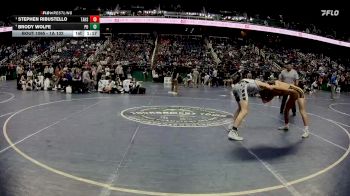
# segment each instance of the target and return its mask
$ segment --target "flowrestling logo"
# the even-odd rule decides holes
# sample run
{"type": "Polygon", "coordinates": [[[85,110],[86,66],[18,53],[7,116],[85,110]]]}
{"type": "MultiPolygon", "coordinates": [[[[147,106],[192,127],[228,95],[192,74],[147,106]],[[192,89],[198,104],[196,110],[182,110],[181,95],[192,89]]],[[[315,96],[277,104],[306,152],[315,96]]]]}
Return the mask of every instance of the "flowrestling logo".
{"type": "Polygon", "coordinates": [[[159,126],[180,127],[201,127],[218,126],[230,123],[232,120],[232,115],[227,112],[208,108],[185,106],[149,106],[145,107],[140,107],[130,108],[125,110],[120,113],[124,118],[144,124],[151,125],[159,126]]]}
{"type": "Polygon", "coordinates": [[[339,14],[339,10],[321,10],[322,16],[338,16],[339,14]]]}

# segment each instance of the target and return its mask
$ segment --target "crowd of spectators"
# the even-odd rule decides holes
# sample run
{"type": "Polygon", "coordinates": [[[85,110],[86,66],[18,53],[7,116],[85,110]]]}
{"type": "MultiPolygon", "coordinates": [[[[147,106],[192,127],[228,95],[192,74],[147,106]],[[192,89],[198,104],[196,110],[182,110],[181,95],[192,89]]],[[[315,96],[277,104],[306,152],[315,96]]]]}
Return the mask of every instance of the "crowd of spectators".
{"type": "Polygon", "coordinates": [[[154,38],[149,34],[119,34],[117,37],[107,43],[105,48],[93,59],[97,64],[101,66],[101,69],[107,70],[107,77],[110,73],[123,76],[130,79],[132,72],[136,70],[141,71],[147,72],[150,68],[152,52],[154,49],[154,38]]]}
{"type": "Polygon", "coordinates": [[[154,46],[154,39],[148,34],[139,34],[133,35],[123,34],[125,35],[120,35],[115,39],[111,42],[107,49],[103,53],[102,57],[106,57],[110,56],[114,58],[114,60],[119,61],[123,65],[135,65],[145,67],[149,65],[151,56],[154,46]]]}
{"type": "Polygon", "coordinates": [[[171,76],[174,65],[178,67],[182,82],[189,86],[199,84],[216,86],[221,85],[228,86],[240,77],[268,80],[277,77],[286,64],[291,64],[300,75],[300,84],[305,90],[313,87],[321,89],[329,89],[330,78],[334,73],[341,91],[350,91],[350,74],[349,63],[322,54],[284,46],[280,43],[274,47],[257,42],[240,42],[236,39],[196,36],[162,35],[158,36],[158,43],[155,48],[155,39],[149,35],[125,35],[121,34],[112,39],[80,39],[48,40],[42,39],[30,40],[26,43],[1,46],[1,57],[7,60],[0,66],[1,75],[6,74],[9,79],[17,77],[18,89],[44,89],[46,80],[48,79],[46,89],[60,89],[64,91],[67,86],[72,86],[72,91],[85,92],[96,90],[105,91],[103,85],[107,85],[110,80],[122,86],[124,80],[133,80],[132,73],[135,69],[142,70],[146,75],[151,65],[153,51],[155,50],[152,75],[155,81],[161,81],[162,77],[171,76]],[[98,84],[101,79],[105,81],[102,86],[98,84]],[[211,48],[217,56],[217,58],[212,55],[211,48]],[[34,84],[40,84],[39,88],[34,84]]]}
{"type": "Polygon", "coordinates": [[[27,70],[35,57],[36,58],[45,51],[52,47],[56,45],[57,41],[53,40],[43,39],[33,39],[26,42],[22,42],[20,41],[12,44],[0,46],[0,50],[3,55],[1,55],[0,64],[0,71],[1,75],[6,75],[10,79],[14,79],[16,76],[16,65],[27,65],[26,68],[27,70]]]}
{"type": "Polygon", "coordinates": [[[259,43],[241,44],[231,39],[216,38],[211,39],[212,46],[222,62],[224,72],[228,72],[231,73],[237,70],[242,70],[243,77],[250,78],[259,78],[266,80],[273,78],[277,79],[279,74],[286,64],[291,64],[298,73],[300,77],[300,86],[305,89],[317,88],[327,90],[330,86],[330,79],[333,73],[336,75],[338,86],[343,91],[350,91],[350,68],[348,62],[342,63],[337,59],[317,53],[307,52],[300,49],[284,47],[282,45],[278,45],[278,47],[270,47],[259,43]]]}
{"type": "Polygon", "coordinates": [[[150,37],[141,36],[141,38],[137,36],[133,39],[129,35],[112,40],[106,39],[66,39],[58,41],[52,41],[47,44],[41,40],[29,41],[27,45],[22,46],[23,53],[18,53],[4,62],[1,67],[1,75],[7,75],[7,79],[11,79],[17,78],[17,88],[20,90],[57,90],[81,93],[95,91],[110,93],[119,92],[119,93],[130,92],[139,85],[131,75],[131,65],[133,64],[145,66],[149,63],[152,46],[150,37]]]}
{"type": "MultiPolygon", "coordinates": [[[[102,40],[73,40],[75,39],[68,40],[52,41],[48,44],[42,44],[40,40],[32,43],[33,47],[29,56],[26,52],[16,55],[15,60],[11,60],[7,63],[7,67],[16,67],[15,71],[17,80],[17,88],[24,90],[57,89],[57,87],[62,87],[62,90],[68,84],[80,91],[84,90],[78,82],[83,82],[84,78],[82,80],[83,70],[88,70],[87,58],[94,53],[101,44],[102,40]],[[67,83],[65,81],[72,81],[72,83],[67,83]]],[[[12,69],[8,69],[7,72],[11,72],[12,69]]],[[[12,74],[7,73],[8,77],[12,74]]],[[[86,77],[84,81],[87,81],[86,77]]]]}
{"type": "Polygon", "coordinates": [[[198,68],[203,70],[208,69],[214,65],[213,59],[210,52],[206,46],[202,36],[191,36],[169,35],[162,35],[159,41],[154,63],[155,67],[155,73],[153,74],[160,78],[165,76],[169,76],[173,66],[181,67],[182,72],[186,72],[194,68],[198,68]]]}

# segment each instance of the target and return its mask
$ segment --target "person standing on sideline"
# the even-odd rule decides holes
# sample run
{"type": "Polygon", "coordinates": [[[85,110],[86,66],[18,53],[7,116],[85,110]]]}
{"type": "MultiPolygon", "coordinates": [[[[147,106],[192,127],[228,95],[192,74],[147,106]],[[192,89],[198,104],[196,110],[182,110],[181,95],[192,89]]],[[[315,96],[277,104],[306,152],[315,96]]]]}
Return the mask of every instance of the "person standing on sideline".
{"type": "Polygon", "coordinates": [[[93,81],[90,77],[90,74],[88,69],[87,68],[83,68],[82,81],[84,85],[85,89],[86,87],[87,92],[91,92],[89,91],[93,89],[93,81]]]}
{"type": "Polygon", "coordinates": [[[148,71],[146,67],[146,65],[143,72],[144,80],[145,81],[147,81],[148,71]]]}
{"type": "Polygon", "coordinates": [[[199,74],[200,75],[196,67],[193,71],[193,86],[196,86],[198,89],[199,80],[199,76],[200,78],[199,74]]]}
{"type": "Polygon", "coordinates": [[[216,68],[213,69],[212,78],[212,86],[216,85],[214,86],[218,87],[218,77],[217,79],[218,75],[218,72],[216,68]]]}
{"type": "Polygon", "coordinates": [[[177,67],[175,65],[173,70],[172,77],[172,85],[171,90],[173,94],[177,95],[178,93],[178,83],[179,71],[177,67]]]}
{"type": "Polygon", "coordinates": [[[21,77],[22,76],[24,72],[24,68],[20,65],[17,65],[16,69],[17,75],[17,89],[21,89],[20,81],[21,77]]]}
{"type": "Polygon", "coordinates": [[[122,80],[124,80],[124,73],[123,68],[121,64],[118,64],[118,65],[115,70],[115,74],[122,80]]]}
{"type": "Polygon", "coordinates": [[[50,65],[48,69],[49,76],[50,80],[52,78],[54,73],[54,69],[52,65],[50,65]]]}
{"type": "Polygon", "coordinates": [[[333,73],[330,79],[331,93],[331,99],[335,100],[334,99],[334,97],[337,85],[337,77],[336,73],[333,73]]]}
{"type": "Polygon", "coordinates": [[[252,74],[250,70],[247,75],[247,79],[252,79],[252,77],[253,79],[252,74]]]}
{"type": "MultiPolygon", "coordinates": [[[[296,86],[298,86],[299,75],[298,75],[297,71],[293,69],[291,64],[287,64],[284,70],[280,73],[279,78],[280,81],[283,82],[290,84],[292,84],[296,86]]],[[[288,95],[283,95],[283,96],[280,109],[280,114],[283,114],[285,107],[286,102],[288,98],[288,95]]],[[[292,107],[293,116],[296,116],[296,109],[295,102],[292,107]]]]}

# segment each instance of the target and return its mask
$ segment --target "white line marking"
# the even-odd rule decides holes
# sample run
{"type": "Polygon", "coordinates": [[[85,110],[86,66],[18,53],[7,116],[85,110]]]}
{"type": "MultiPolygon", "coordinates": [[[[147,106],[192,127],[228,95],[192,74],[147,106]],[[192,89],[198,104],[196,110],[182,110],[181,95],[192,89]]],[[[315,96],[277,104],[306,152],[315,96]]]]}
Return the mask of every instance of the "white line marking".
{"type": "MultiPolygon", "coordinates": [[[[141,125],[138,125],[138,126],[134,132],[134,133],[127,148],[122,157],[122,159],[119,163],[116,169],[108,179],[107,185],[108,183],[111,186],[113,186],[113,183],[117,181],[119,176],[119,169],[120,169],[122,164],[124,163],[126,156],[128,153],[131,147],[134,142],[135,137],[141,125]]],[[[99,196],[109,196],[111,193],[111,189],[105,188],[103,188],[100,193],[99,196]]]]}
{"type": "MultiPolygon", "coordinates": [[[[112,187],[114,182],[115,183],[118,180],[119,176],[119,169],[120,169],[122,164],[125,160],[126,156],[128,153],[131,147],[134,142],[135,137],[140,128],[140,127],[142,123],[140,124],[139,124],[135,130],[128,146],[122,157],[122,159],[119,163],[117,167],[110,177],[108,179],[107,183],[104,184],[106,184],[110,187],[112,187]]],[[[102,188],[100,193],[99,196],[110,196],[112,190],[113,189],[104,187],[105,188],[102,188]]],[[[148,103],[148,105],[150,105],[151,104],[153,99],[151,99],[148,103]]],[[[153,106],[142,106],[145,107],[151,107],[153,106]]],[[[154,91],[157,92],[158,90],[154,91]]],[[[123,116],[122,112],[121,113],[123,116]]],[[[138,123],[140,123],[139,121],[138,123]]]]}
{"type": "MultiPolygon", "coordinates": [[[[15,146],[12,148],[20,155],[32,163],[46,170],[58,175],[77,181],[91,185],[93,185],[113,190],[114,191],[144,195],[167,196],[224,196],[241,195],[245,195],[259,193],[281,189],[286,187],[282,185],[271,186],[263,188],[232,192],[218,193],[198,193],[200,194],[192,193],[173,193],[159,192],[131,189],[112,186],[96,181],[77,176],[55,169],[36,160],[31,157],[23,152],[15,146]]],[[[334,168],[347,158],[350,152],[350,144],[349,147],[345,153],[335,162],[329,166],[317,172],[307,176],[288,182],[287,185],[291,185],[303,182],[319,176],[325,173],[334,168]]],[[[88,99],[92,99],[113,98],[111,97],[95,97],[93,98],[83,98],[79,99],[65,100],[49,102],[42,104],[34,105],[20,110],[11,115],[9,118],[7,118],[3,126],[3,134],[6,140],[9,144],[13,143],[9,137],[7,131],[7,126],[11,119],[16,115],[22,112],[35,107],[68,101],[84,100],[88,99]]],[[[336,125],[341,128],[347,135],[350,142],[350,133],[344,128],[340,125],[331,120],[325,120],[336,125]]]]}
{"type": "Polygon", "coordinates": [[[0,92],[1,93],[10,95],[11,97],[5,100],[1,101],[0,102],[1,103],[5,103],[11,101],[13,98],[14,100],[15,95],[13,93],[5,92],[0,92]]]}
{"type": "Polygon", "coordinates": [[[284,177],[278,173],[278,172],[274,170],[270,164],[266,162],[261,159],[253,152],[248,148],[247,148],[240,142],[243,147],[253,156],[271,173],[277,180],[282,183],[284,187],[294,196],[301,196],[301,194],[291,185],[287,185],[288,181],[284,179],[284,177]]]}
{"type": "MultiPolygon", "coordinates": [[[[274,170],[272,166],[268,163],[259,158],[255,153],[245,146],[244,147],[243,142],[239,142],[243,148],[244,148],[253,156],[271,173],[290,193],[294,196],[301,196],[301,195],[292,185],[288,185],[288,181],[284,179],[284,177],[278,173],[278,172],[274,170]]],[[[224,127],[225,129],[227,128],[225,127],[224,127]]]]}
{"type": "Polygon", "coordinates": [[[37,131],[32,134],[31,134],[20,140],[19,140],[12,145],[9,146],[1,150],[0,149],[0,154],[13,147],[13,146],[18,144],[31,137],[51,127],[59,123],[61,121],[56,121],[56,122],[48,126],[37,131]]]}
{"type": "MultiPolygon", "coordinates": [[[[328,140],[314,133],[310,132],[310,134],[315,136],[322,140],[335,146],[346,151],[348,149],[344,147],[343,147],[328,140]]],[[[333,120],[329,119],[316,115],[312,114],[313,113],[308,113],[309,115],[313,115],[318,117],[329,121],[333,121],[334,123],[338,123],[334,121],[333,120]]],[[[285,121],[281,119],[269,114],[265,113],[266,114],[273,118],[278,120],[282,122],[283,122],[285,121]]],[[[294,126],[300,130],[303,131],[303,128],[300,127],[295,124],[290,122],[290,124],[294,126]]],[[[256,105],[260,105],[262,104],[257,104],[253,103],[252,104],[256,105]]],[[[274,106],[269,106],[272,107],[276,107],[274,106]]],[[[276,108],[278,108],[277,106],[276,108]]]]}
{"type": "MultiPolygon", "coordinates": [[[[333,122],[347,127],[350,127],[350,125],[345,124],[338,121],[334,121],[336,120],[326,118],[312,113],[306,113],[309,115],[315,116],[325,120],[333,122]]],[[[269,107],[279,108],[279,106],[271,106],[269,107]]],[[[258,105],[260,104],[254,103],[252,103],[258,105]]]]}
{"type": "MultiPolygon", "coordinates": [[[[346,127],[350,127],[350,125],[345,124],[338,121],[334,121],[336,120],[326,118],[312,113],[306,113],[309,115],[315,116],[328,121],[341,125],[346,127]]],[[[260,105],[268,107],[279,108],[279,106],[275,106],[262,104],[254,103],[250,103],[256,105],[260,105]]]]}
{"type": "Polygon", "coordinates": [[[6,116],[13,114],[15,112],[11,112],[9,113],[8,113],[0,115],[0,118],[6,116]]]}
{"type": "Polygon", "coordinates": [[[332,120],[333,122],[346,127],[350,128],[350,125],[345,124],[337,121],[332,120]]]}
{"type": "Polygon", "coordinates": [[[72,116],[84,111],[98,104],[100,101],[94,104],[77,111],[53,123],[52,124],[33,133],[20,140],[16,141],[13,145],[8,146],[1,150],[0,149],[0,154],[6,151],[16,145],[30,138],[35,135],[36,135],[41,132],[59,123],[65,120],[66,120],[72,116]]]}
{"type": "MultiPolygon", "coordinates": [[[[322,140],[323,140],[333,145],[338,147],[339,148],[344,150],[345,151],[348,149],[346,148],[345,148],[328,140],[316,134],[310,132],[310,134],[315,136],[322,140]]],[[[298,126],[297,128],[299,128],[298,126]]]]}
{"type": "Polygon", "coordinates": [[[330,104],[329,107],[329,108],[335,112],[336,112],[343,115],[350,116],[350,114],[343,112],[340,111],[333,108],[334,105],[350,105],[350,103],[332,103],[334,104],[330,104]]]}
{"type": "Polygon", "coordinates": [[[320,100],[325,101],[334,100],[334,99],[320,98],[313,98],[307,97],[304,99],[309,100],[320,100]]]}

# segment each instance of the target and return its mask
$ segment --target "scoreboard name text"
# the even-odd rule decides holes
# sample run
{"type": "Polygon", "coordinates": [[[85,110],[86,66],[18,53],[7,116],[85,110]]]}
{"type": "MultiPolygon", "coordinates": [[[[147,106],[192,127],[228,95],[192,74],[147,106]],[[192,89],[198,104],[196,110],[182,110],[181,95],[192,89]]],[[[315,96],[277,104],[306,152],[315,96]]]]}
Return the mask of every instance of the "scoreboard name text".
{"type": "Polygon", "coordinates": [[[46,30],[50,30],[52,29],[51,25],[17,25],[17,29],[19,30],[23,29],[30,30],[39,29],[46,30]]]}
{"type": "Polygon", "coordinates": [[[17,17],[17,21],[20,22],[38,22],[36,21],[45,22],[64,22],[68,21],[68,18],[66,17],[17,17]]]}

